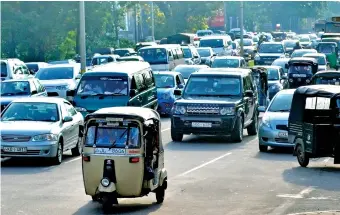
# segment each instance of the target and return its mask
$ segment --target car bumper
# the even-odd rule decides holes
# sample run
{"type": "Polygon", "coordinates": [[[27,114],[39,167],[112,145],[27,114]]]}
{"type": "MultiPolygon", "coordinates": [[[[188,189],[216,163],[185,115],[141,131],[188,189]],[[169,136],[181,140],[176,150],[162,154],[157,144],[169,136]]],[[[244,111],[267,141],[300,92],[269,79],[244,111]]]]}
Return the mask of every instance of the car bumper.
{"type": "Polygon", "coordinates": [[[259,128],[259,135],[258,133],[259,144],[261,145],[273,147],[284,147],[293,148],[294,146],[295,145],[288,142],[288,137],[283,137],[279,136],[279,133],[282,132],[286,133],[288,131],[274,129],[261,125],[259,128]]]}
{"type": "Polygon", "coordinates": [[[51,142],[45,141],[40,142],[1,142],[1,156],[4,157],[52,157],[56,156],[57,153],[58,143],[57,141],[51,142]],[[9,152],[5,150],[7,147],[24,148],[26,148],[26,152],[9,152]]]}
{"type": "Polygon", "coordinates": [[[171,119],[171,127],[177,132],[185,134],[208,135],[231,135],[232,131],[233,131],[236,119],[236,116],[222,116],[218,115],[214,116],[209,115],[203,116],[189,116],[173,115],[171,119]],[[193,122],[206,123],[210,123],[211,127],[196,127],[192,125],[193,122]]]}

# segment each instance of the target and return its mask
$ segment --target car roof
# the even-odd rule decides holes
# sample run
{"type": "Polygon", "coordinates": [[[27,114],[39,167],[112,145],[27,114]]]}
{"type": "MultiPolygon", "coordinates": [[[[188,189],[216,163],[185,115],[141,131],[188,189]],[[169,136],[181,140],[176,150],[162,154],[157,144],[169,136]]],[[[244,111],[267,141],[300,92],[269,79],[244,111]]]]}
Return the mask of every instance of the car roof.
{"type": "Polygon", "coordinates": [[[170,71],[153,71],[153,74],[156,75],[162,75],[162,74],[166,75],[170,75],[174,76],[177,75],[181,75],[181,73],[180,72],[170,71]]]}
{"type": "Polygon", "coordinates": [[[205,65],[191,65],[182,64],[178,65],[174,68],[181,68],[179,67],[186,68],[209,68],[209,66],[205,65]]]}
{"type": "Polygon", "coordinates": [[[274,45],[274,44],[278,45],[278,44],[282,45],[282,42],[264,42],[260,45],[265,44],[270,44],[274,45]]]}
{"type": "Polygon", "coordinates": [[[215,59],[235,59],[239,60],[243,59],[243,57],[237,56],[216,56],[215,59]]]}
{"type": "Polygon", "coordinates": [[[282,90],[281,90],[277,93],[280,94],[294,94],[294,93],[296,89],[284,89],[282,90]]]}
{"type": "Polygon", "coordinates": [[[317,50],[313,49],[296,49],[298,50],[294,50],[294,52],[306,52],[313,53],[317,53],[317,50]]]}
{"type": "Polygon", "coordinates": [[[208,35],[204,37],[199,41],[205,40],[216,39],[230,39],[231,40],[230,36],[226,35],[220,35],[222,36],[216,35],[208,35]]]}
{"type": "Polygon", "coordinates": [[[133,107],[129,106],[131,107],[115,107],[103,108],[98,110],[93,113],[88,115],[86,118],[93,117],[95,117],[95,115],[110,115],[110,114],[114,115],[118,115],[130,117],[140,117],[144,119],[144,120],[153,119],[160,119],[160,117],[158,113],[154,110],[149,108],[137,107],[133,107]]]}
{"type": "Polygon", "coordinates": [[[284,62],[288,62],[290,59],[291,58],[276,58],[278,59],[274,60],[274,62],[280,62],[280,61],[284,62]]]}
{"type": "Polygon", "coordinates": [[[239,76],[244,76],[250,74],[251,70],[250,69],[236,68],[205,68],[207,69],[202,69],[197,72],[190,74],[193,75],[227,75],[241,77],[239,76]]]}
{"type": "Polygon", "coordinates": [[[317,63],[317,60],[315,58],[303,57],[294,57],[290,59],[289,62],[298,62],[302,61],[300,62],[307,61],[312,61],[313,63],[317,63]]]}
{"type": "Polygon", "coordinates": [[[74,63],[70,64],[64,63],[66,64],[48,64],[48,67],[44,67],[47,68],[61,68],[62,66],[62,68],[66,67],[64,68],[71,67],[78,67],[81,65],[78,63],[74,63]]]}
{"type": "Polygon", "coordinates": [[[97,55],[92,58],[106,57],[115,57],[115,55],[113,54],[106,54],[102,55],[97,55]]]}
{"type": "Polygon", "coordinates": [[[150,64],[146,62],[136,61],[122,61],[118,62],[114,62],[101,65],[97,66],[90,71],[83,74],[85,75],[90,74],[101,72],[110,72],[110,73],[114,72],[119,73],[123,73],[132,74],[140,71],[146,69],[150,68],[150,64]]]}
{"type": "Polygon", "coordinates": [[[24,102],[33,103],[50,103],[59,104],[63,102],[68,102],[65,99],[57,97],[27,97],[25,98],[16,99],[12,102],[21,102],[26,103],[24,102]]]}
{"type": "Polygon", "coordinates": [[[44,62],[27,62],[24,64],[28,65],[26,64],[47,64],[48,66],[48,63],[44,62]]]}

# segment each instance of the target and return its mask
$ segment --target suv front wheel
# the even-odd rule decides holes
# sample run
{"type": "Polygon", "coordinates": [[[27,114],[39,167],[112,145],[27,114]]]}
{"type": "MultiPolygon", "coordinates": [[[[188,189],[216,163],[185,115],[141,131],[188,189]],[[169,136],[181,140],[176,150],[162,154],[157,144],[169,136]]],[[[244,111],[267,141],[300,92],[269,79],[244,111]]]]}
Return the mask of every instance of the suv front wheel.
{"type": "Polygon", "coordinates": [[[181,142],[183,138],[183,134],[178,132],[173,128],[171,128],[171,137],[173,141],[177,142],[181,142]]]}
{"type": "Polygon", "coordinates": [[[243,122],[242,117],[238,117],[236,120],[235,125],[233,131],[231,135],[232,140],[236,142],[242,142],[243,138],[243,122]]]}

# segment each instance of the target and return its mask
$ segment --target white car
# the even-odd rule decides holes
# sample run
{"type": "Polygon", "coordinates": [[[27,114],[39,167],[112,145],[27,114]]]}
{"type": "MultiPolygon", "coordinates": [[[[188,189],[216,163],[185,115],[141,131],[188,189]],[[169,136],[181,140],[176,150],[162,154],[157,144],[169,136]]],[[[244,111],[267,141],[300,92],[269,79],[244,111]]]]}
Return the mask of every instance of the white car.
{"type": "Polygon", "coordinates": [[[16,79],[20,79],[24,78],[33,77],[33,75],[29,70],[23,61],[20,60],[16,58],[11,58],[9,59],[1,59],[0,64],[1,62],[1,81],[5,80],[16,79]]]}
{"type": "Polygon", "coordinates": [[[35,77],[40,80],[40,81],[45,88],[48,94],[48,96],[55,97],[67,98],[67,90],[73,90],[76,88],[80,78],[81,78],[80,67],[80,63],[74,64],[64,64],[52,65],[48,67],[42,68],[37,72],[35,77]]]}

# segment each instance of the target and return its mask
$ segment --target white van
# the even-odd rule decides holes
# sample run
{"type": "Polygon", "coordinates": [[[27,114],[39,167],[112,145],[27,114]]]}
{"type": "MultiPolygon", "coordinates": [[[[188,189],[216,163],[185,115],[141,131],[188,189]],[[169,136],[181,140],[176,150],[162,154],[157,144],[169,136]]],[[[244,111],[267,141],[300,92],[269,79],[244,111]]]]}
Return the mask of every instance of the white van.
{"type": "Polygon", "coordinates": [[[213,49],[214,53],[220,56],[231,55],[232,53],[232,41],[229,35],[224,35],[222,36],[208,36],[201,38],[199,45],[199,47],[210,47],[213,49]]]}

